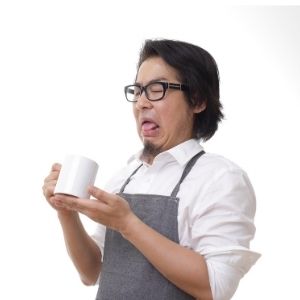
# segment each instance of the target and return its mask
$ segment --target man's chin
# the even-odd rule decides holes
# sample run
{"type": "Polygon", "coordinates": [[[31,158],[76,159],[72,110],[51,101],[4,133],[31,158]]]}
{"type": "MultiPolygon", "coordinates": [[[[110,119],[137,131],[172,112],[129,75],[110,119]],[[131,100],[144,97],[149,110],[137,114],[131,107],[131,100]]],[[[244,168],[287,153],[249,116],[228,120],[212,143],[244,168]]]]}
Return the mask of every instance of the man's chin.
{"type": "Polygon", "coordinates": [[[160,146],[158,146],[151,142],[147,140],[145,140],[143,141],[144,147],[142,153],[142,157],[145,159],[152,158],[152,159],[160,153],[162,152],[162,150],[160,146]]]}

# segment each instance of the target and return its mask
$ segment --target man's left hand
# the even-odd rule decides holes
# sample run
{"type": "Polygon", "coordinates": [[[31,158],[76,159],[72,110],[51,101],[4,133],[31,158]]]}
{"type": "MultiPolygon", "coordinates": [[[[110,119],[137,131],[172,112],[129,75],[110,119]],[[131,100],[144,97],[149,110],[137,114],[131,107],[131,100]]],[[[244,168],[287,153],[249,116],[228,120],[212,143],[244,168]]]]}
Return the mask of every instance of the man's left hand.
{"type": "Polygon", "coordinates": [[[55,195],[55,204],[60,207],[79,212],[85,215],[96,222],[100,223],[110,228],[120,232],[120,233],[125,232],[127,227],[130,222],[135,216],[126,200],[119,196],[114,194],[108,193],[96,187],[89,187],[89,192],[94,199],[83,199],[70,196],[62,195],[55,195]]]}

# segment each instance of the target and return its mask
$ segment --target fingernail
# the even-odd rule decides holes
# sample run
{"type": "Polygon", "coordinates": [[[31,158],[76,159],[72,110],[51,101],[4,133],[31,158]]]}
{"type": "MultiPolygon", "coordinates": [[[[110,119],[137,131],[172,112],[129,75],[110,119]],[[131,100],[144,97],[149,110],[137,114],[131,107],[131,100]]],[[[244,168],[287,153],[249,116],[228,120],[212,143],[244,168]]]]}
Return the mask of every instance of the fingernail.
{"type": "Polygon", "coordinates": [[[93,192],[95,191],[95,187],[93,186],[89,186],[88,189],[88,191],[92,193],[93,192]]]}

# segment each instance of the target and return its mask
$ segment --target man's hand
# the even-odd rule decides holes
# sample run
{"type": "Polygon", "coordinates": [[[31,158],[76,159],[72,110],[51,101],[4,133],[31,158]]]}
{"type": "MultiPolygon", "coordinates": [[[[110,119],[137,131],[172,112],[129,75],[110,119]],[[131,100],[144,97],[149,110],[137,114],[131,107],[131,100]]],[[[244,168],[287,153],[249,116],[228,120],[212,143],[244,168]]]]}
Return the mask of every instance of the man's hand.
{"type": "Polygon", "coordinates": [[[76,198],[71,196],[61,195],[55,195],[54,200],[55,206],[82,213],[88,217],[96,222],[100,223],[110,228],[120,232],[121,234],[125,233],[129,225],[136,217],[133,212],[132,212],[128,203],[126,200],[119,196],[114,194],[108,193],[96,187],[89,187],[89,193],[96,199],[86,199],[76,198]]]}

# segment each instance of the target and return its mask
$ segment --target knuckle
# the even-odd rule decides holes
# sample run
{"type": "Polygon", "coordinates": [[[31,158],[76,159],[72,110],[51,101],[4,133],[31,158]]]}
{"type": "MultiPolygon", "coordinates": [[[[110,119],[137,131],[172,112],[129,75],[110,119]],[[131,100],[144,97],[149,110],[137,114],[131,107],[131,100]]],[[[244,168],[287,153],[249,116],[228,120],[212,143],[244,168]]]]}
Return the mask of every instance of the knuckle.
{"type": "Polygon", "coordinates": [[[93,191],[96,198],[100,198],[103,197],[103,191],[99,189],[93,188],[93,191]]]}
{"type": "Polygon", "coordinates": [[[54,163],[52,166],[51,170],[54,171],[59,171],[61,168],[61,164],[58,163],[54,163]]]}
{"type": "Polygon", "coordinates": [[[54,187],[52,186],[46,185],[43,187],[43,191],[44,195],[47,199],[48,200],[51,196],[52,198],[54,191],[54,187]]]}

